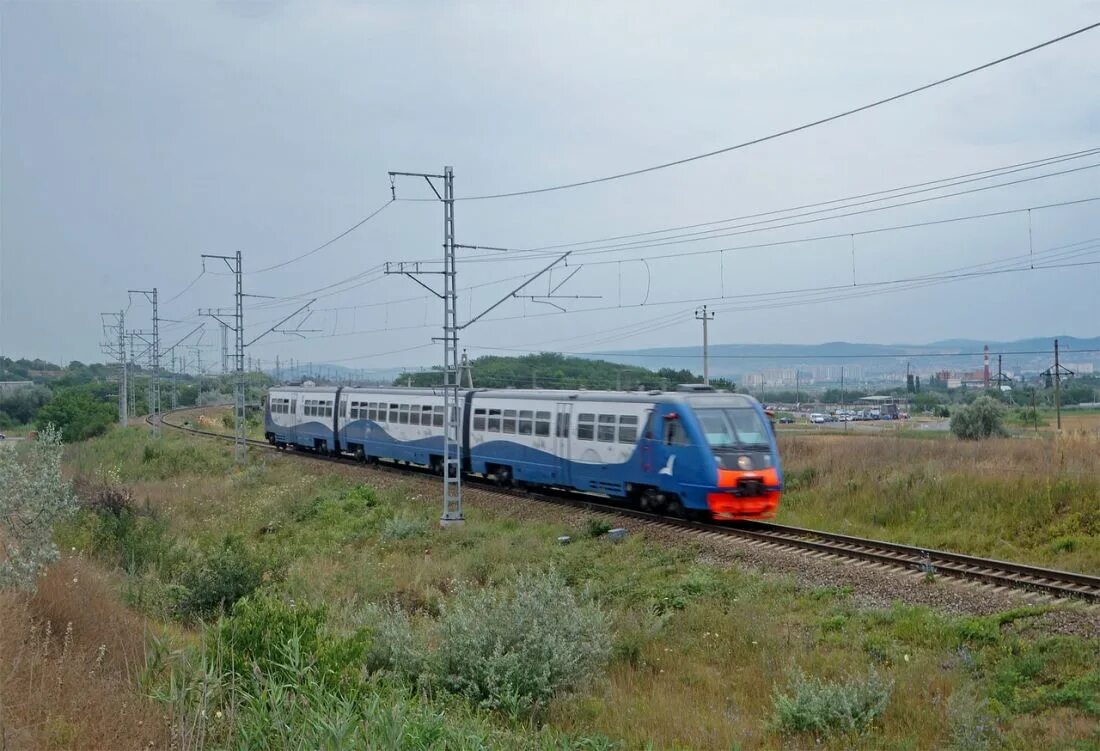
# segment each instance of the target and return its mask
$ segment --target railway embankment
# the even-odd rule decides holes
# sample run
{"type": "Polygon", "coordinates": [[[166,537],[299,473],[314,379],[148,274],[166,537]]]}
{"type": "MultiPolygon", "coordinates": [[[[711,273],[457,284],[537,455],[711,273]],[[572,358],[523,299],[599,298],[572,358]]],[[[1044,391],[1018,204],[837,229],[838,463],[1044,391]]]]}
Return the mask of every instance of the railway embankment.
{"type": "MultiPolygon", "coordinates": [[[[65,681],[49,680],[38,715],[28,719],[7,710],[4,723],[33,739],[46,727],[95,739],[94,728],[124,718],[135,740],[187,739],[191,747],[322,743],[325,732],[346,732],[351,739],[390,738],[392,748],[432,744],[454,747],[613,747],[766,748],[813,745],[826,748],[945,747],[963,740],[1019,748],[1088,742],[1098,714],[1097,640],[1084,606],[1030,605],[960,585],[722,539],[696,538],[633,526],[619,543],[604,534],[615,518],[471,490],[464,528],[441,530],[432,481],[253,450],[248,466],[236,467],[220,441],[167,433],[158,443],[134,427],[70,448],[66,465],[80,486],[85,506],[58,534],[68,556],[45,576],[56,584],[6,610],[5,636],[50,627],[51,639],[81,671],[81,692],[93,691],[108,713],[81,712],[65,681]],[[120,624],[95,672],[103,619],[120,624]],[[279,725],[264,720],[285,703],[287,686],[298,698],[279,725]],[[97,608],[81,608],[80,597],[95,589],[97,608]],[[921,600],[908,593],[943,593],[921,600]]],[[[63,669],[55,651],[4,636],[3,649],[54,670],[63,669]]]]}

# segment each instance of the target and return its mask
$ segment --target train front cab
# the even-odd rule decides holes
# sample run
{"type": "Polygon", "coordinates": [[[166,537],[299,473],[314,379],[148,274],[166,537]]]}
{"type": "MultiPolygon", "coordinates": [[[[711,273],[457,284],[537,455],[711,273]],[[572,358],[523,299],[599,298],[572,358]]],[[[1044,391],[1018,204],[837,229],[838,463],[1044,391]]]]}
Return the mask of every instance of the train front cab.
{"type": "Polygon", "coordinates": [[[765,415],[757,402],[748,397],[732,394],[690,396],[684,402],[660,404],[653,412],[642,442],[641,463],[647,481],[655,484],[666,497],[676,496],[687,511],[707,514],[721,521],[772,518],[776,513],[782,489],[782,474],[774,437],[765,415]]]}

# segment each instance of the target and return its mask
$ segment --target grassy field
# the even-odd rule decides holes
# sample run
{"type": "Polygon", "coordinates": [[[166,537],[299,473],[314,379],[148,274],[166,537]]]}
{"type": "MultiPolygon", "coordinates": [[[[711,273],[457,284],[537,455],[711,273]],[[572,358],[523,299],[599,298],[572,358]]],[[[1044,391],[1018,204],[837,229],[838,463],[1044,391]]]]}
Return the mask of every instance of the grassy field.
{"type": "MultiPolygon", "coordinates": [[[[87,505],[59,534],[67,557],[48,572],[36,596],[4,594],[0,607],[0,724],[9,748],[173,747],[178,748],[635,748],[766,749],[1091,748],[1100,743],[1100,680],[1095,639],[1050,634],[1042,611],[1030,609],[983,617],[949,617],[922,607],[863,608],[850,590],[800,588],[791,581],[707,563],[691,543],[672,548],[635,536],[613,544],[597,523],[527,520],[505,508],[469,506],[464,528],[439,530],[436,494],[418,481],[356,471],[254,452],[248,467],[233,467],[226,446],[169,433],[157,444],[136,427],[69,448],[67,462],[87,505]]],[[[787,450],[822,468],[840,448],[809,439],[787,450]]]]}
{"type": "Polygon", "coordinates": [[[947,437],[936,439],[922,435],[873,436],[861,435],[802,436],[780,435],[780,449],[787,487],[779,516],[781,522],[1093,573],[1100,573],[1100,437],[1091,433],[1066,433],[1060,437],[994,439],[981,442],[963,442],[947,437]]]}

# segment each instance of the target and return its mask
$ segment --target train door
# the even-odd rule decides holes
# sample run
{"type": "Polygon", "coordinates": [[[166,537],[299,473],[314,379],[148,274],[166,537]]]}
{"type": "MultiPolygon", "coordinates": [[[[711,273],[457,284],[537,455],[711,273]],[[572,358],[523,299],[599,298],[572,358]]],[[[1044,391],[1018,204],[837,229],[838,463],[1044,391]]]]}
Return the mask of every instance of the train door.
{"type": "Polygon", "coordinates": [[[570,440],[573,406],[572,402],[558,402],[557,407],[554,446],[558,464],[558,482],[563,485],[572,485],[570,440]]]}
{"type": "Polygon", "coordinates": [[[641,443],[641,467],[642,473],[648,483],[657,486],[659,477],[658,471],[665,466],[666,452],[664,448],[664,421],[656,408],[648,413],[643,431],[641,443]]]}

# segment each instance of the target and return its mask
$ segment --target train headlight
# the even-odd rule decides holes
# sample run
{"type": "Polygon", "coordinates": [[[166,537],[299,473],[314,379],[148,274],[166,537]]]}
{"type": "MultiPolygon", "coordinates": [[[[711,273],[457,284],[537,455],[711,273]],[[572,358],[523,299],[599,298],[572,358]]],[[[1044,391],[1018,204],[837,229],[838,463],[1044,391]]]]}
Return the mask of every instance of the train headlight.
{"type": "Polygon", "coordinates": [[[750,457],[746,455],[742,455],[737,458],[737,465],[739,469],[747,471],[752,469],[752,461],[750,457]]]}

